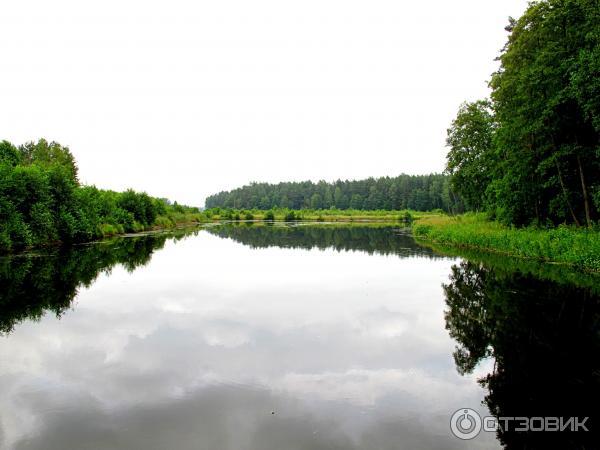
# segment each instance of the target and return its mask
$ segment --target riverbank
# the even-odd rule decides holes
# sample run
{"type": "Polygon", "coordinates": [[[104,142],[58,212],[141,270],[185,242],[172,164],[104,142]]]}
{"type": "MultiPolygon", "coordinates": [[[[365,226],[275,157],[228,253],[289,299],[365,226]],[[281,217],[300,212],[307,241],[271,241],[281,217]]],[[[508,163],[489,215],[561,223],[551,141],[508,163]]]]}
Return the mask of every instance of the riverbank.
{"type": "Polygon", "coordinates": [[[139,222],[134,222],[130,229],[126,229],[122,224],[101,224],[98,228],[98,238],[100,239],[132,233],[140,233],[150,231],[157,231],[174,229],[184,226],[189,226],[207,222],[206,216],[201,213],[174,213],[156,217],[155,221],[150,225],[145,225],[139,222]]]}
{"type": "Polygon", "coordinates": [[[531,228],[513,228],[504,226],[496,222],[487,220],[483,214],[468,213],[463,215],[451,217],[442,215],[421,217],[412,227],[415,238],[420,241],[458,248],[471,249],[515,257],[569,265],[585,271],[596,272],[600,271],[600,233],[593,230],[568,226],[561,226],[549,229],[531,228]]]}
{"type": "Polygon", "coordinates": [[[177,213],[157,217],[155,221],[152,225],[145,225],[135,221],[130,228],[126,228],[121,224],[100,224],[97,229],[96,233],[87,240],[66,243],[59,240],[54,240],[22,247],[15,249],[4,249],[0,248],[0,257],[18,254],[23,254],[40,249],[50,249],[64,245],[81,244],[87,244],[124,236],[137,235],[144,235],[145,233],[166,232],[196,226],[207,222],[206,218],[200,213],[177,213]]]}
{"type": "Polygon", "coordinates": [[[260,210],[237,210],[229,209],[225,210],[215,209],[193,212],[193,208],[168,206],[166,214],[158,215],[149,225],[133,220],[126,224],[116,222],[110,223],[101,223],[83,239],[67,241],[56,239],[19,246],[15,248],[0,246],[0,255],[14,254],[35,249],[55,247],[67,243],[87,243],[120,236],[165,231],[204,224],[213,224],[229,222],[234,223],[253,223],[257,224],[280,223],[292,223],[309,222],[335,224],[363,224],[367,223],[380,224],[406,224],[417,218],[426,217],[436,213],[409,211],[392,211],[376,210],[372,211],[352,210],[292,210],[288,209],[260,210]]]}
{"type": "Polygon", "coordinates": [[[306,209],[296,210],[284,208],[278,208],[269,210],[247,209],[249,210],[212,208],[203,211],[203,214],[210,220],[217,220],[236,221],[243,220],[288,221],[312,221],[335,222],[372,221],[396,222],[400,221],[407,222],[423,217],[442,214],[438,211],[430,212],[425,212],[410,210],[364,210],[348,209],[344,210],[336,209],[306,209]]]}

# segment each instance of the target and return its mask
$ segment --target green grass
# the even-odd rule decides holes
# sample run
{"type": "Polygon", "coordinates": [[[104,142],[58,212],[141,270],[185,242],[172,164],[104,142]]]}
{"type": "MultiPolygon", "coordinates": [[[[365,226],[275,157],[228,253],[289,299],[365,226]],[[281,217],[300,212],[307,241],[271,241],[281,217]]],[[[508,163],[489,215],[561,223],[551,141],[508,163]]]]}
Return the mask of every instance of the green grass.
{"type": "MultiPolygon", "coordinates": [[[[201,223],[205,223],[209,221],[205,215],[201,213],[179,212],[169,212],[165,215],[158,215],[152,225],[146,226],[139,222],[134,221],[130,233],[142,232],[152,230],[163,230],[172,229],[183,226],[201,223]]],[[[103,238],[127,233],[122,224],[112,224],[104,223],[99,226],[99,236],[103,238]]]]}
{"type": "Polygon", "coordinates": [[[285,208],[278,208],[270,210],[261,210],[255,209],[245,210],[214,208],[202,212],[213,221],[228,220],[243,220],[250,216],[254,220],[264,220],[287,221],[297,220],[306,221],[344,222],[363,221],[379,221],[392,222],[403,221],[408,218],[413,219],[422,217],[440,215],[441,211],[425,212],[401,210],[361,210],[317,209],[319,210],[309,209],[293,210],[285,208]]]}
{"type": "Polygon", "coordinates": [[[423,217],[413,224],[413,232],[416,239],[454,247],[474,249],[541,261],[567,264],[586,271],[600,271],[600,233],[594,230],[562,225],[552,229],[528,228],[511,228],[486,219],[484,214],[467,213],[461,216],[451,217],[442,215],[423,217]]]}

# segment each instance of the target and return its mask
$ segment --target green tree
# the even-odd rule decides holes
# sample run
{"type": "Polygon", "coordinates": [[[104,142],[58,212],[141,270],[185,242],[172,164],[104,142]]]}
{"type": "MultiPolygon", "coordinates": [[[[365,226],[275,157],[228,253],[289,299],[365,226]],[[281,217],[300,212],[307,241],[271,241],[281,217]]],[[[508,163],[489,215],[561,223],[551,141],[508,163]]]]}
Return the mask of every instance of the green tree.
{"type": "Polygon", "coordinates": [[[460,108],[456,117],[447,131],[447,145],[450,149],[447,155],[446,171],[451,177],[452,188],[461,195],[468,207],[479,211],[484,205],[484,194],[491,181],[493,157],[493,140],[495,125],[491,102],[485,100],[481,100],[471,103],[464,103],[460,108]]]}
{"type": "Polygon", "coordinates": [[[319,209],[323,208],[321,195],[317,193],[316,193],[311,196],[310,205],[311,209],[319,209]]]}
{"type": "Polygon", "coordinates": [[[493,76],[490,83],[498,127],[496,134],[497,165],[490,188],[498,215],[506,222],[521,224],[548,219],[556,221],[568,219],[573,222],[590,224],[597,216],[597,207],[593,206],[591,193],[600,185],[599,141],[600,88],[598,78],[600,35],[600,8],[597,0],[547,0],[532,3],[518,20],[511,19],[507,29],[509,33],[508,41],[500,56],[501,68],[493,76]]]}
{"type": "Polygon", "coordinates": [[[21,156],[19,152],[16,147],[9,142],[5,140],[0,141],[0,164],[6,164],[10,166],[15,166],[21,162],[21,156]]]}
{"type": "Polygon", "coordinates": [[[363,199],[361,195],[356,193],[352,195],[349,205],[351,209],[362,209],[363,207],[363,199]]]}
{"type": "Polygon", "coordinates": [[[58,143],[53,141],[49,143],[44,139],[40,139],[37,143],[31,141],[20,146],[19,150],[22,156],[22,160],[27,164],[35,164],[43,167],[60,166],[64,168],[69,174],[72,180],[77,184],[78,169],[73,156],[68,147],[62,146],[58,143]]]}

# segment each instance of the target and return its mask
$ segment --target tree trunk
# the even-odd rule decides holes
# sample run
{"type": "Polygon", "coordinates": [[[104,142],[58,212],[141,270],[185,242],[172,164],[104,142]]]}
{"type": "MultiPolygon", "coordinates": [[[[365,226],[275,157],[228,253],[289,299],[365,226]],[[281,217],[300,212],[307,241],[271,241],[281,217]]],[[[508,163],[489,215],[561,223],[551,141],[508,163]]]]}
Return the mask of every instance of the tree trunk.
{"type": "Polygon", "coordinates": [[[577,154],[577,160],[578,164],[581,183],[583,195],[587,226],[590,227],[591,225],[590,210],[588,194],[581,162],[580,156],[577,154]]]}
{"type": "Polygon", "coordinates": [[[564,183],[562,175],[558,161],[555,160],[555,164],[558,172],[560,184],[563,192],[563,194],[571,215],[574,221],[577,226],[581,226],[574,212],[568,197],[568,194],[566,189],[564,183]]]}

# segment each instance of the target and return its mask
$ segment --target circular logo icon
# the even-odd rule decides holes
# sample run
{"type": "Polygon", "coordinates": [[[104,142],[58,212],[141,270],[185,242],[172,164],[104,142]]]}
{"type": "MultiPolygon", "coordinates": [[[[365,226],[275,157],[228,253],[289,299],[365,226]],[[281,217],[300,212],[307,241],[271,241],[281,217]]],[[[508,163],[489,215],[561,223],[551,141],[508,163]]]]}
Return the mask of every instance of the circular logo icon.
{"type": "Polygon", "coordinates": [[[482,427],[482,420],[478,413],[472,409],[468,408],[463,408],[456,411],[452,416],[450,422],[450,427],[453,434],[457,437],[463,440],[467,440],[472,439],[478,435],[482,427]]]}

